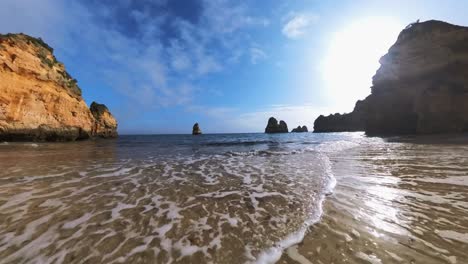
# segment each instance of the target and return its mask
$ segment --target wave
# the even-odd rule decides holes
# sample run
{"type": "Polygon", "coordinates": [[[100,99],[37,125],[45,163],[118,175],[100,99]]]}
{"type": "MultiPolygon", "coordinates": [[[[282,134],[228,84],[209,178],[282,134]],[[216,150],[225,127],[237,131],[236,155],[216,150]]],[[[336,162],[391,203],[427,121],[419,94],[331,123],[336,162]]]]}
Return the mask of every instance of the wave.
{"type": "Polygon", "coordinates": [[[262,264],[275,263],[280,259],[283,253],[286,249],[291,247],[301,242],[304,238],[308,231],[311,226],[319,222],[323,214],[323,204],[326,198],[326,196],[332,193],[336,185],[336,179],[332,171],[331,164],[330,160],[328,156],[324,154],[319,154],[320,158],[325,164],[324,173],[328,183],[325,187],[322,193],[319,197],[319,199],[315,213],[310,216],[296,232],[291,233],[281,240],[277,242],[274,246],[262,251],[254,263],[258,264],[262,264]]]}
{"type": "MultiPolygon", "coordinates": [[[[242,141],[222,142],[211,142],[202,144],[202,145],[207,146],[249,146],[266,144],[277,145],[281,144],[281,142],[269,140],[256,140],[254,141],[242,141]]],[[[287,143],[289,142],[285,142],[283,143],[287,143]]]]}
{"type": "MultiPolygon", "coordinates": [[[[2,205],[2,210],[12,219],[30,219],[34,221],[0,223],[0,230],[18,229],[28,231],[23,234],[11,234],[0,231],[0,241],[10,241],[0,247],[0,254],[13,244],[24,245],[5,260],[12,262],[25,259],[25,253],[29,250],[27,257],[31,261],[40,259],[45,256],[63,263],[65,255],[80,251],[79,245],[54,250],[55,246],[68,242],[56,235],[59,230],[76,231],[75,238],[88,242],[91,237],[100,237],[96,247],[104,247],[108,239],[118,239],[123,236],[140,244],[132,248],[125,240],[118,244],[113,252],[91,252],[88,258],[99,256],[105,262],[120,254],[120,260],[129,262],[140,252],[148,250],[157,253],[147,256],[148,260],[161,258],[160,262],[188,261],[200,255],[207,262],[216,262],[226,255],[259,263],[271,263],[280,258],[284,250],[302,241],[310,226],[318,222],[322,216],[322,204],[327,194],[332,192],[336,181],[331,170],[329,153],[354,146],[345,142],[316,142],[257,140],[242,139],[211,142],[194,141],[195,146],[222,146],[214,150],[210,148],[205,152],[197,152],[199,148],[179,149],[175,145],[172,150],[156,148],[150,143],[144,153],[135,153],[134,145],[125,143],[122,148],[132,156],[110,156],[105,159],[90,155],[88,162],[69,160],[69,154],[81,149],[62,149],[62,154],[53,164],[45,163],[43,170],[51,169],[48,173],[37,175],[36,163],[25,163],[14,176],[14,167],[0,173],[0,177],[5,183],[0,192],[10,202],[2,205]],[[38,198],[44,201],[39,206],[53,209],[58,217],[33,219],[30,209],[38,198]],[[98,223],[103,231],[95,235],[87,231],[98,223]],[[122,221],[129,223],[127,230],[116,230],[115,226],[122,221]],[[39,226],[46,222],[50,227],[46,233],[41,233],[39,226]],[[26,243],[30,234],[37,235],[39,239],[26,243]],[[50,247],[40,252],[42,245],[50,247]]],[[[44,148],[40,145],[36,152],[57,150],[44,148]]]]}
{"type": "Polygon", "coordinates": [[[281,151],[261,150],[253,150],[244,152],[230,151],[225,152],[225,155],[230,156],[263,156],[267,157],[272,156],[280,156],[291,155],[300,154],[306,152],[313,152],[313,150],[305,149],[301,149],[303,150],[289,150],[281,151]]]}

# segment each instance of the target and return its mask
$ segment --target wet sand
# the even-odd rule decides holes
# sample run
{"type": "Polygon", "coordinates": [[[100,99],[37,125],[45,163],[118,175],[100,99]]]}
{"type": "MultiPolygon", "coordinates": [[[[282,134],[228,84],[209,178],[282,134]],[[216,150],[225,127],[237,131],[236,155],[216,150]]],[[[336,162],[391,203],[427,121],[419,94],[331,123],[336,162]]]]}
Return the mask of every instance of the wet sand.
{"type": "MultiPolygon", "coordinates": [[[[308,225],[317,221],[321,214],[321,207],[325,194],[331,191],[331,175],[326,174],[331,162],[326,155],[314,150],[304,153],[288,148],[294,143],[286,143],[286,147],[273,149],[235,152],[222,146],[218,154],[209,149],[208,154],[193,153],[189,144],[182,149],[169,154],[157,147],[143,147],[135,152],[136,141],[120,142],[115,155],[108,150],[113,148],[109,142],[88,142],[84,144],[6,144],[0,152],[0,239],[0,263],[248,263],[253,262],[270,263],[280,258],[283,249],[301,240],[308,225]]],[[[236,150],[244,148],[245,143],[234,142],[236,150]]],[[[226,145],[216,138],[206,143],[226,145]]],[[[250,140],[246,148],[252,149],[250,140]]]]}
{"type": "Polygon", "coordinates": [[[273,263],[279,259],[279,263],[435,263],[464,264],[468,258],[468,143],[458,140],[435,144],[434,138],[388,140],[366,137],[358,133],[317,134],[307,133],[303,135],[282,135],[271,137],[262,134],[214,136],[197,143],[181,137],[169,137],[125,138],[116,142],[104,141],[63,144],[3,144],[0,152],[0,263],[273,263]]]}
{"type": "Polygon", "coordinates": [[[332,195],[328,196],[324,204],[324,213],[320,222],[310,227],[307,234],[301,243],[288,249],[278,263],[422,263],[426,264],[437,263],[468,263],[468,148],[466,144],[419,144],[415,144],[410,141],[402,143],[387,143],[371,148],[365,145],[331,156],[332,170],[338,183],[332,195]]]}

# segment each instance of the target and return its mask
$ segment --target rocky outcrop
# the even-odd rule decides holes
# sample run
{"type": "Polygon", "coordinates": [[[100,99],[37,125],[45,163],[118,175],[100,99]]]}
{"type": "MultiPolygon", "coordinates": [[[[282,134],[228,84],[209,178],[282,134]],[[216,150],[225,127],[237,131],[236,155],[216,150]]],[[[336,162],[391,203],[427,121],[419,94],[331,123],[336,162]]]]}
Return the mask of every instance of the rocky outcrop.
{"type": "Polygon", "coordinates": [[[365,122],[363,110],[363,101],[358,101],[356,104],[355,109],[352,113],[344,114],[340,114],[338,113],[327,116],[320,115],[314,122],[314,132],[343,132],[350,131],[348,132],[361,131],[365,131],[365,122]]]}
{"type": "MultiPolygon", "coordinates": [[[[95,136],[96,130],[96,120],[81,96],[81,90],[74,79],[69,74],[62,63],[58,62],[53,54],[53,49],[41,40],[22,34],[0,35],[0,141],[63,141],[85,139],[95,136]]],[[[99,135],[109,134],[116,135],[116,132],[112,133],[108,132],[99,135]]]]}
{"type": "Polygon", "coordinates": [[[93,101],[90,107],[90,110],[95,120],[93,131],[93,135],[104,138],[114,138],[118,136],[117,131],[117,122],[116,120],[105,105],[94,102],[93,101]]]}
{"type": "Polygon", "coordinates": [[[291,132],[297,133],[301,133],[308,132],[308,130],[307,126],[303,125],[305,126],[300,127],[302,126],[298,126],[298,127],[293,129],[291,132]]]}
{"type": "Polygon", "coordinates": [[[192,130],[192,135],[201,135],[202,133],[201,129],[200,128],[198,123],[195,123],[192,130]]]}
{"type": "Polygon", "coordinates": [[[265,133],[288,133],[288,131],[289,131],[286,123],[282,120],[278,123],[278,122],[274,117],[270,117],[268,121],[267,127],[265,129],[265,133]]]}
{"type": "Polygon", "coordinates": [[[319,117],[315,122],[314,131],[320,132],[337,130],[344,131],[352,131],[356,128],[363,128],[367,134],[416,134],[468,132],[468,66],[468,28],[433,20],[420,23],[415,23],[410,25],[400,33],[396,42],[380,60],[381,65],[373,78],[373,84],[370,95],[348,115],[323,117],[319,117]]]}

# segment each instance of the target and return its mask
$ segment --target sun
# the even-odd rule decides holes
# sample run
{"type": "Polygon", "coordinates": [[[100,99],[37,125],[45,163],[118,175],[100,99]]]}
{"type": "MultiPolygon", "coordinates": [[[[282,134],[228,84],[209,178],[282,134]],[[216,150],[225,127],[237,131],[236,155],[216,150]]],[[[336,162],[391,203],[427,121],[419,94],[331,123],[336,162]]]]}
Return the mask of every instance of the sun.
{"type": "Polygon", "coordinates": [[[357,20],[339,30],[331,37],[329,46],[322,62],[321,68],[324,84],[326,97],[329,99],[331,104],[342,112],[348,112],[352,110],[357,99],[363,99],[370,94],[370,90],[372,78],[379,66],[379,61],[380,57],[386,54],[391,45],[395,42],[399,33],[404,27],[403,23],[394,18],[388,17],[370,17],[357,20]]]}

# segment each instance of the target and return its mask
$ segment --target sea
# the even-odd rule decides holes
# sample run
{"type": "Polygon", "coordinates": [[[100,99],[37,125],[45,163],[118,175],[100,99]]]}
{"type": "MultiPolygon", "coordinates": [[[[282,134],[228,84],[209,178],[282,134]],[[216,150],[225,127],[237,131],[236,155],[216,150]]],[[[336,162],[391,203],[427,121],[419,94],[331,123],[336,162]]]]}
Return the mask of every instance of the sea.
{"type": "Polygon", "coordinates": [[[185,135],[122,135],[117,139],[59,143],[0,143],[0,263],[315,263],[328,263],[322,254],[333,255],[340,250],[331,248],[341,243],[359,245],[358,241],[383,239],[392,245],[422,241],[420,246],[393,247],[383,243],[371,250],[360,249],[344,251],[333,263],[417,263],[418,258],[425,258],[427,263],[468,263],[468,141],[457,137],[433,138],[395,137],[391,138],[371,137],[358,133],[223,134],[185,135]],[[338,225],[344,240],[332,237],[337,228],[322,224],[329,220],[335,223],[347,217],[355,220],[356,228],[349,228],[350,221],[338,225]],[[329,252],[312,241],[325,241],[330,244],[329,252]],[[327,204],[336,212],[331,218],[323,206],[327,204]],[[423,230],[428,226],[431,237],[423,230]]]}

